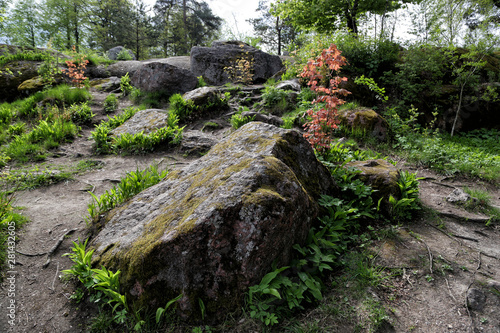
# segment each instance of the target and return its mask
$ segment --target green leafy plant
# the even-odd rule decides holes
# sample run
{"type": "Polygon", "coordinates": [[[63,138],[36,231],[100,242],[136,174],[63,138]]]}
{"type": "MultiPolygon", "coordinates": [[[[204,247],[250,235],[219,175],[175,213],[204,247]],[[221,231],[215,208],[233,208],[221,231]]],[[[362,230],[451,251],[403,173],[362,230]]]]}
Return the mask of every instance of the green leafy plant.
{"type": "Polygon", "coordinates": [[[313,60],[310,60],[301,73],[301,77],[309,79],[307,83],[310,87],[317,95],[313,103],[324,103],[320,110],[311,109],[306,112],[313,119],[304,125],[306,132],[304,136],[316,149],[321,150],[328,148],[332,140],[332,131],[338,127],[337,106],[344,102],[336,96],[349,94],[348,90],[336,88],[340,83],[347,80],[334,75],[346,62],[345,58],[341,56],[341,53],[333,43],[328,49],[324,49],[319,57],[313,60]]]}
{"type": "MultiPolygon", "coordinates": [[[[28,219],[16,212],[16,208],[13,206],[14,196],[13,194],[9,194],[5,192],[0,192],[0,268],[2,271],[5,267],[9,270],[15,270],[15,256],[16,258],[15,249],[15,243],[21,229],[22,225],[26,223],[28,219]]],[[[3,281],[3,274],[0,274],[0,281],[3,281]]]]}
{"type": "Polygon", "coordinates": [[[116,59],[120,61],[126,61],[131,60],[133,59],[132,55],[131,55],[129,50],[125,48],[124,48],[117,54],[117,58],[116,59]]]}
{"type": "Polygon", "coordinates": [[[47,168],[43,169],[37,166],[36,167],[25,169],[18,169],[6,171],[3,174],[0,184],[10,188],[11,189],[5,192],[9,193],[15,191],[31,190],[37,188],[54,184],[73,179],[73,178],[70,172],[56,169],[51,169],[47,168]]]}
{"type": "Polygon", "coordinates": [[[170,97],[169,101],[170,105],[169,112],[174,112],[178,117],[180,122],[183,122],[189,119],[190,114],[197,110],[198,107],[194,104],[192,100],[185,100],[181,94],[175,94],[170,97]]]}
{"type": "Polygon", "coordinates": [[[249,116],[243,116],[240,114],[233,114],[230,120],[231,126],[235,129],[237,129],[249,122],[254,121],[254,115],[253,117],[249,116]]]}
{"type": "Polygon", "coordinates": [[[138,170],[129,173],[121,180],[119,184],[99,197],[90,192],[94,200],[88,206],[89,217],[87,218],[87,222],[96,222],[100,215],[112,209],[143,190],[156,184],[166,177],[169,171],[163,170],[161,172],[155,164],[144,170],[138,170]]]}
{"type": "Polygon", "coordinates": [[[181,294],[179,295],[173,299],[168,301],[165,306],[164,308],[160,307],[157,309],[155,319],[157,324],[159,324],[169,308],[176,302],[180,299],[181,299],[183,295],[181,294]]]}
{"type": "MultiPolygon", "coordinates": [[[[305,245],[293,245],[296,255],[289,266],[278,268],[273,267],[273,271],[264,276],[260,283],[249,288],[247,302],[251,317],[261,320],[266,326],[278,324],[281,319],[296,310],[304,309],[305,304],[312,304],[319,301],[323,298],[322,292],[324,287],[322,280],[326,273],[341,265],[338,261],[339,256],[348,251],[349,246],[361,241],[363,235],[360,235],[362,221],[366,219],[374,219],[378,217],[377,208],[371,197],[372,189],[360,181],[354,179],[355,173],[347,169],[336,167],[331,164],[331,170],[333,175],[343,192],[341,199],[323,195],[318,202],[326,213],[310,231],[305,245]]],[[[380,272],[372,269],[364,269],[367,276],[380,276],[380,272]]]]}
{"type": "Polygon", "coordinates": [[[92,118],[95,116],[92,112],[91,108],[88,104],[87,102],[83,103],[77,104],[72,104],[68,110],[71,115],[71,120],[76,124],[81,125],[88,124],[92,122],[92,118]]]}
{"type": "Polygon", "coordinates": [[[125,75],[120,78],[120,86],[122,94],[122,96],[126,96],[130,95],[134,88],[131,84],[131,80],[130,79],[128,71],[125,75]]]}
{"type": "Polygon", "coordinates": [[[111,113],[117,110],[118,106],[118,100],[115,94],[109,94],[105,99],[104,103],[103,104],[103,108],[105,113],[111,113]]]}
{"type": "MultiPolygon", "coordinates": [[[[69,269],[61,271],[63,274],[73,276],[77,278],[91,295],[91,299],[101,307],[105,305],[109,305],[114,316],[115,322],[121,324],[125,322],[127,314],[130,310],[126,300],[126,296],[120,293],[119,277],[120,271],[114,272],[103,267],[100,269],[92,269],[91,264],[94,250],[87,251],[86,247],[88,239],[84,243],[78,242],[73,242],[72,253],[67,253],[63,255],[68,257],[74,262],[73,266],[69,269]],[[122,310],[118,311],[121,306],[122,310]]],[[[77,293],[75,299],[81,299],[80,293],[77,293]]],[[[141,325],[140,319],[136,324],[141,325]]]]}
{"type": "Polygon", "coordinates": [[[109,136],[110,132],[121,125],[135,115],[135,114],[141,110],[133,107],[129,107],[125,109],[124,108],[123,112],[113,117],[108,117],[108,122],[102,122],[96,127],[95,131],[91,132],[91,137],[95,143],[95,148],[96,153],[101,154],[109,153],[111,150],[111,140],[109,136]]]}
{"type": "Polygon", "coordinates": [[[394,219],[411,219],[414,212],[421,209],[419,198],[419,184],[418,180],[423,179],[417,177],[416,174],[412,174],[405,170],[400,171],[397,183],[399,187],[401,195],[400,199],[396,199],[392,195],[388,198],[392,209],[391,214],[394,219]]]}
{"type": "Polygon", "coordinates": [[[138,154],[151,151],[156,147],[161,145],[164,146],[168,144],[177,145],[182,139],[182,134],[183,128],[179,128],[178,126],[173,127],[165,126],[149,134],[145,134],[142,132],[134,134],[125,133],[113,138],[110,146],[111,150],[117,153],[138,154]]]}
{"type": "Polygon", "coordinates": [[[370,91],[374,92],[376,97],[379,101],[385,102],[388,100],[388,96],[386,96],[386,92],[384,88],[379,87],[373,78],[368,78],[363,75],[360,75],[362,76],[355,78],[354,82],[359,85],[364,85],[368,87],[370,91]]]}
{"type": "Polygon", "coordinates": [[[207,86],[207,84],[204,79],[203,76],[199,76],[197,77],[198,81],[197,88],[203,87],[207,86]]]}
{"type": "Polygon", "coordinates": [[[79,130],[78,126],[61,118],[58,118],[50,122],[43,120],[31,131],[18,136],[15,136],[9,145],[2,147],[2,151],[10,158],[19,162],[25,162],[31,160],[41,160],[45,159],[45,154],[47,150],[58,147],[61,143],[71,141],[77,134],[79,130]]]}
{"type": "Polygon", "coordinates": [[[263,93],[262,94],[262,101],[267,110],[271,113],[280,115],[284,113],[289,107],[289,103],[288,98],[290,91],[286,90],[278,89],[272,85],[266,85],[263,93]]]}
{"type": "Polygon", "coordinates": [[[49,48],[45,55],[43,63],[39,66],[38,71],[39,76],[41,77],[44,84],[44,88],[48,88],[52,86],[56,81],[56,77],[62,72],[59,66],[59,57],[57,56],[53,57],[49,48]]]}

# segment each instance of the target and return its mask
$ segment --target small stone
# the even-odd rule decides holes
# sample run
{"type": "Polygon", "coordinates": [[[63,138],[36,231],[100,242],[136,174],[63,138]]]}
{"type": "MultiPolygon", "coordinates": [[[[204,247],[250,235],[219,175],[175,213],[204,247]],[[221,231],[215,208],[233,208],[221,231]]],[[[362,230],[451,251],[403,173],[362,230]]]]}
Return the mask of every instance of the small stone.
{"type": "Polygon", "coordinates": [[[480,311],[482,310],[485,304],[486,300],[486,296],[481,290],[474,288],[470,288],[467,294],[467,301],[469,308],[473,310],[480,311]]]}
{"type": "Polygon", "coordinates": [[[463,203],[468,201],[469,199],[470,201],[470,195],[466,193],[462,190],[457,188],[451,193],[447,196],[446,200],[451,203],[463,203]]]}

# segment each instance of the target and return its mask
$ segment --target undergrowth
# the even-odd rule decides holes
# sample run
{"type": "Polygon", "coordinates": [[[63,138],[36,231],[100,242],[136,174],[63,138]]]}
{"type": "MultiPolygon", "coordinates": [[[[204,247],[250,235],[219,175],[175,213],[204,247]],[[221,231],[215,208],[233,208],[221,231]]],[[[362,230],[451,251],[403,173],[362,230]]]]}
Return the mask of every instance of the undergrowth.
{"type": "Polygon", "coordinates": [[[3,270],[12,271],[16,271],[16,245],[17,237],[20,233],[22,225],[28,221],[28,219],[15,211],[18,209],[13,206],[14,194],[9,194],[5,192],[0,192],[0,273],[0,282],[3,282],[5,275],[3,270]]]}
{"type": "Polygon", "coordinates": [[[144,134],[144,131],[134,134],[126,133],[115,136],[112,135],[112,130],[118,127],[127,121],[139,111],[137,108],[129,107],[124,110],[124,112],[113,117],[108,117],[108,121],[100,123],[92,133],[91,131],[91,137],[95,143],[94,149],[97,154],[117,153],[128,154],[139,154],[152,151],[158,146],[171,144],[176,145],[181,141],[183,129],[178,126],[178,116],[173,112],[169,112],[167,122],[167,126],[160,128],[149,134],[144,134]]]}
{"type": "Polygon", "coordinates": [[[118,185],[107,191],[102,196],[98,197],[91,192],[88,192],[93,196],[93,201],[88,206],[89,217],[86,219],[89,225],[97,221],[100,215],[112,209],[143,190],[156,184],[168,175],[168,171],[159,169],[157,165],[153,165],[144,170],[138,170],[129,173],[122,179],[118,185]]]}

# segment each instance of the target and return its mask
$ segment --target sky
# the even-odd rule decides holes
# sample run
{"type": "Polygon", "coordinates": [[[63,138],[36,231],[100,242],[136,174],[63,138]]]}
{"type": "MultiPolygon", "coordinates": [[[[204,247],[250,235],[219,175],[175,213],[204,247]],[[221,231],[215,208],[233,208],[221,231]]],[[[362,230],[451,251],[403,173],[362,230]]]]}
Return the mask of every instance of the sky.
{"type": "MultiPolygon", "coordinates": [[[[257,9],[259,0],[206,0],[209,6],[216,15],[224,19],[231,30],[234,34],[246,36],[252,35],[252,25],[245,21],[250,18],[255,18],[258,16],[257,9]]],[[[152,7],[156,2],[156,0],[145,0],[145,3],[152,7]]]]}

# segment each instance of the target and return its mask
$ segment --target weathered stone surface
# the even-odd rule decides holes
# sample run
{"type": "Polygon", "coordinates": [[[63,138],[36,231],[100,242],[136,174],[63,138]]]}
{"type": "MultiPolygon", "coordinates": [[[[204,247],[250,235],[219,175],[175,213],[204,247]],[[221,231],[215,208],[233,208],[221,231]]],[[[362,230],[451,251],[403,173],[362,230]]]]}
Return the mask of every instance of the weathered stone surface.
{"type": "Polygon", "coordinates": [[[446,198],[447,201],[453,203],[464,203],[471,199],[470,195],[466,193],[462,190],[457,188],[453,192],[449,194],[446,198]]]}
{"type": "Polygon", "coordinates": [[[184,100],[192,100],[194,104],[199,106],[203,105],[216,98],[219,98],[220,91],[221,90],[216,87],[211,87],[205,86],[207,87],[201,87],[185,93],[183,96],[184,100]]]}
{"type": "Polygon", "coordinates": [[[205,153],[211,149],[212,147],[216,145],[217,141],[212,135],[196,130],[188,130],[183,132],[183,136],[182,141],[180,145],[180,151],[189,154],[201,154],[205,153]]]}
{"type": "Polygon", "coordinates": [[[190,56],[178,56],[176,57],[154,59],[139,61],[135,60],[125,61],[119,61],[115,63],[108,66],[100,65],[95,67],[91,66],[87,67],[86,71],[86,75],[92,78],[106,78],[112,76],[120,77],[125,76],[128,72],[130,77],[132,77],[136,70],[145,65],[153,62],[157,62],[169,64],[183,69],[190,70],[190,56]]]}
{"type": "Polygon", "coordinates": [[[183,93],[194,90],[198,82],[197,78],[190,71],[173,66],[169,64],[157,62],[153,62],[144,65],[135,71],[135,72],[131,78],[131,84],[145,92],[158,92],[183,93]]]}
{"type": "Polygon", "coordinates": [[[353,161],[345,164],[346,168],[352,167],[362,171],[356,177],[358,178],[366,184],[371,186],[373,190],[377,190],[373,194],[374,199],[377,201],[381,198],[383,198],[383,209],[389,209],[388,204],[388,200],[390,195],[398,199],[401,195],[399,187],[397,183],[399,170],[396,167],[387,161],[382,159],[376,159],[378,160],[358,161],[353,161]]]}
{"type": "Polygon", "coordinates": [[[111,92],[120,89],[120,86],[121,82],[120,78],[119,78],[115,76],[107,78],[99,79],[98,79],[91,81],[90,82],[91,87],[92,87],[105,92],[111,92]]]}
{"type": "Polygon", "coordinates": [[[241,307],[248,287],[258,282],[271,268],[273,261],[279,266],[288,264],[293,244],[303,243],[318,212],[316,201],[320,194],[337,192],[328,171],[315,157],[312,149],[300,133],[257,122],[247,124],[212,148],[208,154],[183,169],[171,172],[164,181],[140,193],[127,203],[111,211],[102,222],[101,230],[91,242],[96,251],[94,265],[121,270],[121,281],[124,292],[138,305],[148,305],[152,308],[165,305],[166,301],[182,293],[183,297],[179,302],[179,314],[186,318],[200,318],[199,298],[206,306],[206,314],[219,319],[241,307]]]}
{"type": "Polygon", "coordinates": [[[272,115],[267,115],[257,112],[250,111],[246,111],[241,113],[241,116],[246,117],[251,117],[254,121],[258,121],[270,124],[277,126],[281,126],[285,123],[282,119],[282,118],[272,115]]]}
{"type": "Polygon", "coordinates": [[[298,79],[291,79],[293,80],[288,80],[280,82],[276,85],[276,87],[277,89],[288,90],[300,91],[301,90],[301,86],[298,79]]]}
{"type": "Polygon", "coordinates": [[[131,57],[130,60],[136,60],[136,58],[134,54],[131,50],[127,49],[122,46],[116,46],[107,51],[108,58],[111,60],[118,60],[118,54],[124,50],[126,50],[130,56],[131,57]]]}
{"type": "Polygon", "coordinates": [[[167,126],[168,114],[166,110],[158,109],[147,109],[138,112],[131,118],[123,124],[112,131],[111,134],[115,136],[119,136],[125,133],[128,133],[133,135],[142,132],[145,134],[149,134],[156,131],[160,128],[167,126]]]}
{"type": "Polygon", "coordinates": [[[22,93],[18,91],[19,84],[20,85],[27,80],[31,79],[38,75],[38,68],[39,62],[31,61],[14,61],[6,64],[0,67],[0,100],[12,101],[22,93]]]}
{"type": "Polygon", "coordinates": [[[484,308],[486,301],[487,297],[486,296],[480,289],[474,288],[470,288],[467,292],[467,304],[469,308],[475,311],[480,311],[484,308]]]}
{"type": "Polygon", "coordinates": [[[346,125],[355,130],[363,131],[364,132],[372,137],[382,141],[388,140],[388,131],[389,127],[387,121],[381,116],[373,110],[369,109],[355,109],[353,110],[343,110],[339,111],[339,118],[342,124],[346,125]]]}
{"type": "Polygon", "coordinates": [[[23,82],[18,86],[17,90],[20,92],[28,95],[35,92],[43,90],[44,86],[44,83],[42,77],[38,76],[35,77],[30,79],[23,82]]]}
{"type": "Polygon", "coordinates": [[[222,85],[228,82],[237,81],[229,76],[226,67],[235,67],[237,59],[248,59],[254,62],[251,70],[253,83],[263,83],[277,72],[283,67],[281,60],[278,56],[268,54],[250,46],[242,42],[232,41],[220,41],[212,43],[212,47],[200,47],[196,46],[191,49],[191,70],[195,76],[202,76],[209,85],[222,85]]]}

